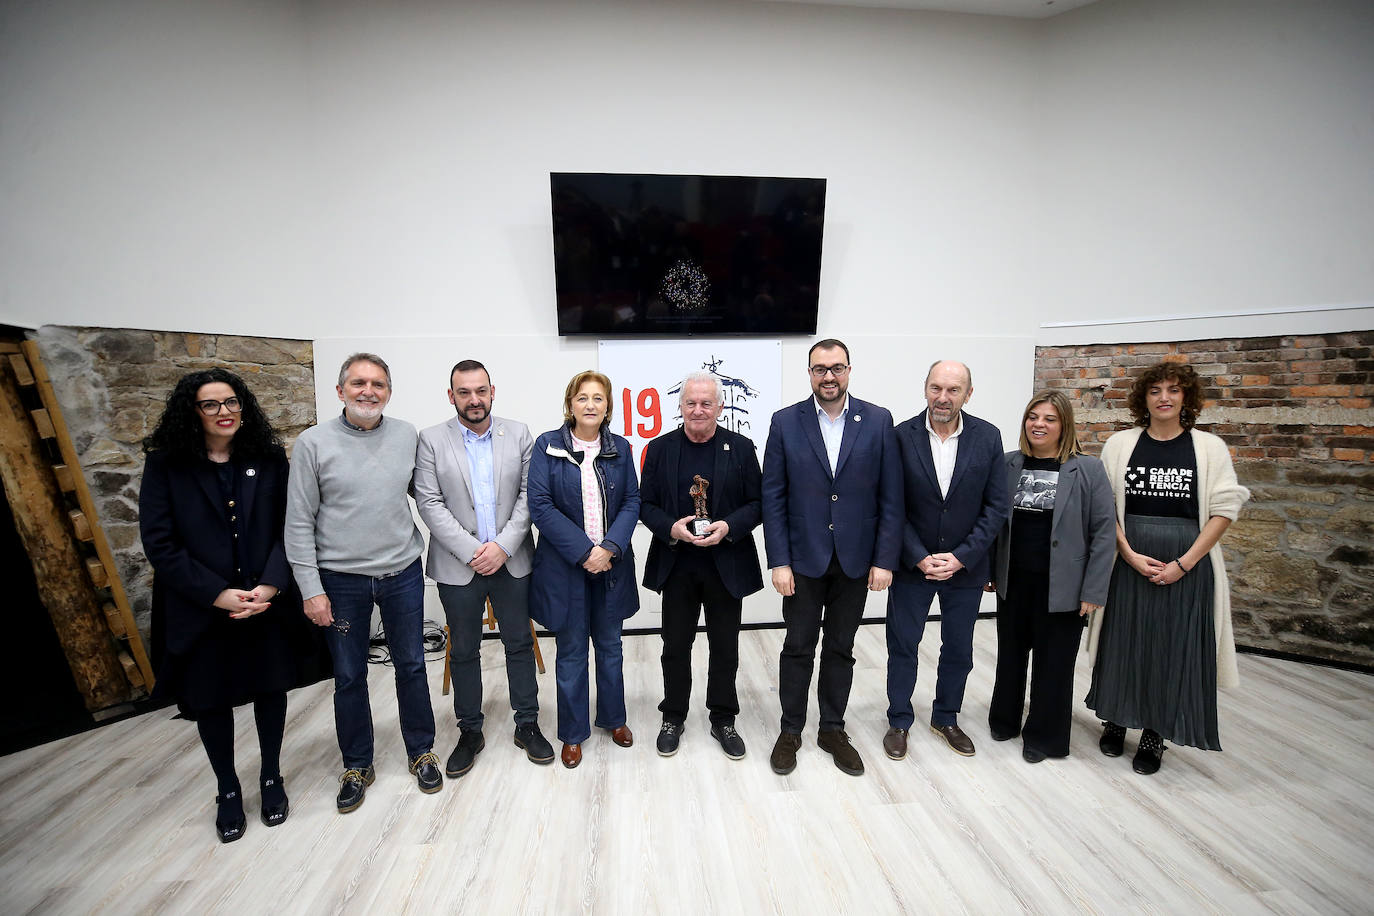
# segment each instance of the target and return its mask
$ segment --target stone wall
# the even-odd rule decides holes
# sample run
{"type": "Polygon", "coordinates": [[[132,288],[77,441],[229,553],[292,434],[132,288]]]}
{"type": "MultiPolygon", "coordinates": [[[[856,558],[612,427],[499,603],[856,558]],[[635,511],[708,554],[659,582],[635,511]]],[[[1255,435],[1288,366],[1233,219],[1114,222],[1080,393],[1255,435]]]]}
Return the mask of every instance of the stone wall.
{"type": "Polygon", "coordinates": [[[1374,665],[1374,406],[1374,332],[1142,344],[1036,348],[1036,388],[1058,388],[1071,394],[1087,450],[1096,455],[1107,437],[1130,424],[1125,402],[1133,376],[1163,359],[1189,361],[1211,383],[1197,427],[1218,434],[1230,446],[1240,481],[1251,489],[1254,496],[1222,541],[1231,582],[1236,639],[1243,645],[1366,665],[1374,665]]]}
{"type": "Polygon", "coordinates": [[[34,333],[62,410],[142,635],[147,643],[151,594],[151,571],[141,550],[137,511],[143,460],[140,441],[152,430],[175,383],[189,371],[222,366],[244,378],[289,448],[298,434],[315,421],[313,349],[310,341],[135,330],[45,326],[34,333]]]}

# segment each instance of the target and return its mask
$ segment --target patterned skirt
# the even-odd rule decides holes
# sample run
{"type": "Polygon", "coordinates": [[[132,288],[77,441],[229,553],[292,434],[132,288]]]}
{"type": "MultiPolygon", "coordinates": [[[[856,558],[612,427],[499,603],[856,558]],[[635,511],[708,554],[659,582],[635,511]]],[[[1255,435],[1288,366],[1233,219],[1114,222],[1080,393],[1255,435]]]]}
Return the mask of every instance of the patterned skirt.
{"type": "MultiPolygon", "coordinates": [[[[1149,728],[1175,744],[1220,751],[1217,720],[1217,679],[1214,604],[1214,572],[1208,556],[1173,585],[1156,586],[1117,557],[1098,642],[1098,651],[1086,704],[1103,719],[1130,728],[1149,728]]],[[[1136,551],[1167,562],[1187,552],[1199,535],[1197,520],[1128,515],[1125,520],[1126,539],[1136,551]]]]}

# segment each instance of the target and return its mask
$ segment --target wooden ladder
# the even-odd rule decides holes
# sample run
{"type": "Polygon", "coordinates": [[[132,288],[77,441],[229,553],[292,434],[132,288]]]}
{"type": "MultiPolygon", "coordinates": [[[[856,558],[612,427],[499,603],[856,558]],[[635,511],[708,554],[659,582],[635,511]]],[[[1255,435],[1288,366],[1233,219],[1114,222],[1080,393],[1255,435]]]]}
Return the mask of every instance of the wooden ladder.
{"type": "Polygon", "coordinates": [[[34,341],[0,341],[0,353],[7,365],[0,401],[0,430],[3,434],[4,485],[18,528],[32,561],[39,589],[87,708],[94,712],[150,692],[155,678],[107,539],[49,377],[34,341]],[[51,445],[55,444],[60,460],[53,457],[51,445]],[[34,391],[41,406],[32,406],[34,391]]]}

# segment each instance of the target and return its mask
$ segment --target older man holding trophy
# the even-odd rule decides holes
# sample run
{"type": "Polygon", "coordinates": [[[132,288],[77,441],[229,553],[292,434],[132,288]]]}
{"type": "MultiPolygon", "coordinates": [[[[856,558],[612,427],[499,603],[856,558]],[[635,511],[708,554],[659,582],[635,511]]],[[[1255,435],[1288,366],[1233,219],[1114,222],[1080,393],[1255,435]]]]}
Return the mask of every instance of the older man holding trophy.
{"type": "Polygon", "coordinates": [[[653,535],[642,584],[662,595],[662,615],[664,699],[659,706],[663,719],[656,747],[662,757],[676,754],[685,726],[691,691],[691,654],[699,618],[704,610],[709,656],[706,696],[711,735],[733,760],[745,756],[745,744],[734,727],[739,708],[735,683],[738,664],[738,638],[743,597],[763,589],[760,565],[752,531],[761,521],[761,473],[753,441],[718,425],[724,395],[718,377],[700,370],[688,375],[681,386],[680,406],[684,425],[647,445],[641,479],[641,520],[653,535]]]}

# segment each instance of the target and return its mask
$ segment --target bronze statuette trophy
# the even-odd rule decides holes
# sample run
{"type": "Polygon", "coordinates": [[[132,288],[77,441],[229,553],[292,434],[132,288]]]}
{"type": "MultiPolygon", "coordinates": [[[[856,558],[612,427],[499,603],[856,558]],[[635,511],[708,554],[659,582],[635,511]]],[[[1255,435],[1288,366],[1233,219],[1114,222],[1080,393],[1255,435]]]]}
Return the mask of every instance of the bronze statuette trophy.
{"type": "Polygon", "coordinates": [[[706,495],[709,484],[708,480],[699,475],[693,475],[693,485],[688,491],[694,502],[695,518],[688,523],[688,529],[695,537],[703,538],[709,535],[708,529],[713,520],[708,516],[706,495]]]}

